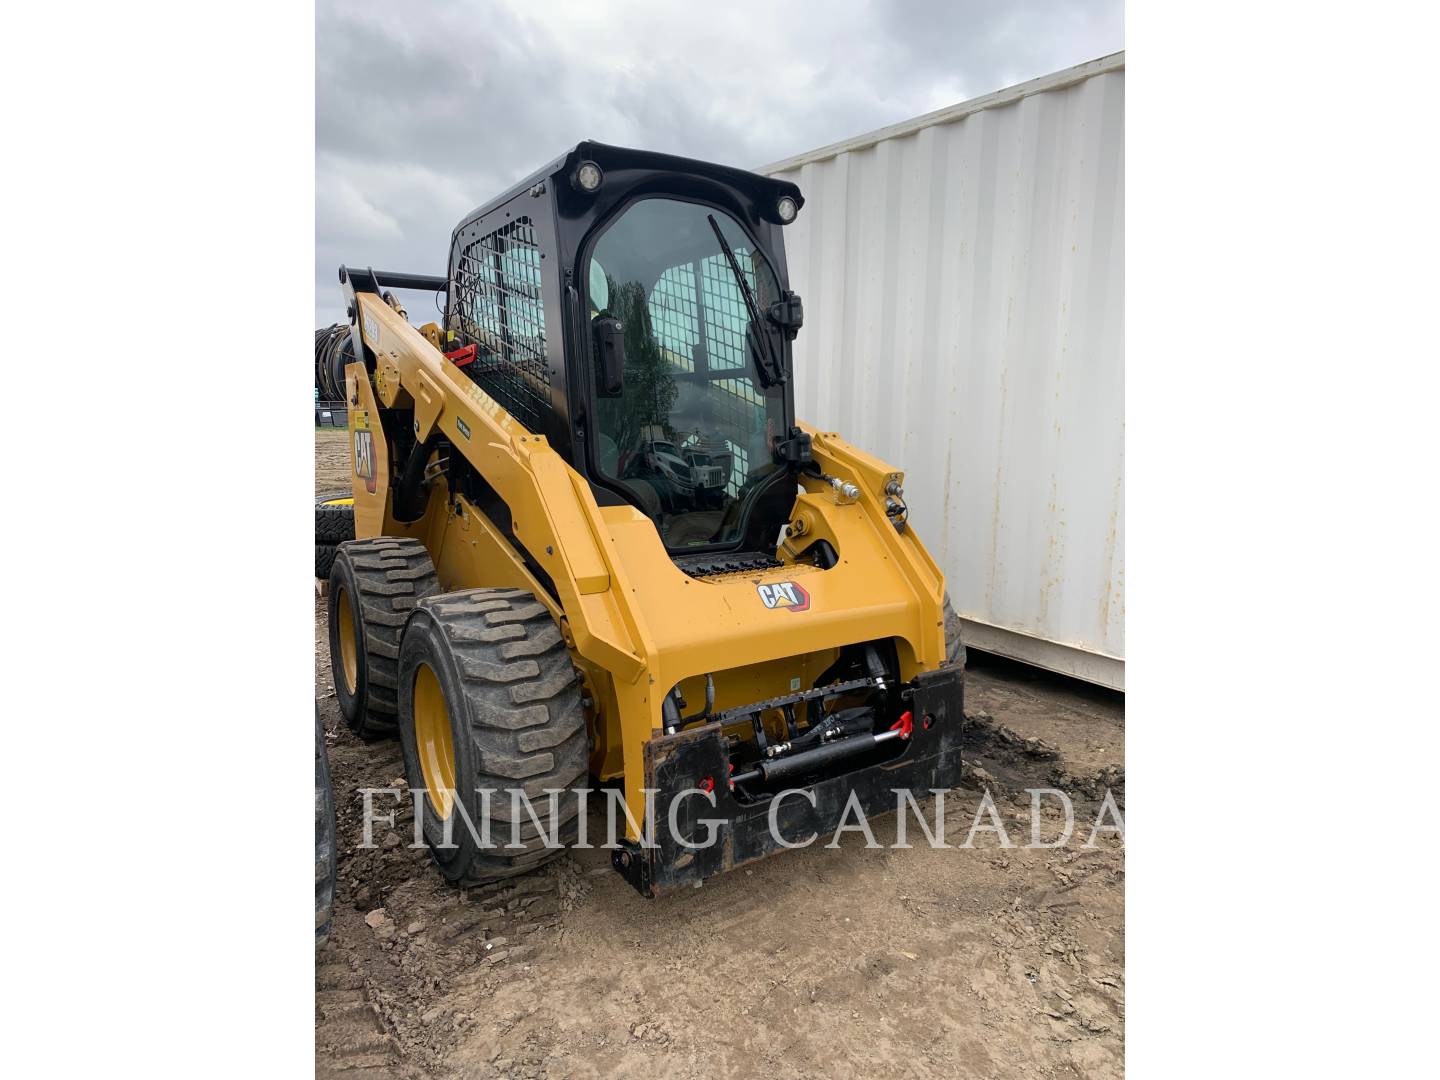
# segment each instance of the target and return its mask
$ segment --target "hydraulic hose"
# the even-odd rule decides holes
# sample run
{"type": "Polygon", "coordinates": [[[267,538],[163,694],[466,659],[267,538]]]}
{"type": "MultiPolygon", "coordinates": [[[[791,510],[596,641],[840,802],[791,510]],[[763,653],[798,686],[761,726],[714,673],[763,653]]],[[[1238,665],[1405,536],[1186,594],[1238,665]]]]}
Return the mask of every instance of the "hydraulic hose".
{"type": "Polygon", "coordinates": [[[424,484],[425,469],[430,457],[434,451],[439,438],[437,433],[424,442],[415,444],[393,494],[392,505],[394,516],[402,522],[410,522],[419,519],[424,513],[428,499],[428,494],[424,484]]]}

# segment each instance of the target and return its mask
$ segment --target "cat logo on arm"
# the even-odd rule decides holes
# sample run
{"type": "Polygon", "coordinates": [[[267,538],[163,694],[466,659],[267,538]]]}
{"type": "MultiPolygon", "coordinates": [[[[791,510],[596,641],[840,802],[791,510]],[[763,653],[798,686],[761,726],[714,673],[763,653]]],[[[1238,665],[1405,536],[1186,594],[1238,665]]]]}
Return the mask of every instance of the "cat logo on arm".
{"type": "Polygon", "coordinates": [[[783,608],[793,612],[807,611],[810,606],[810,596],[802,586],[793,582],[778,582],[757,585],[757,591],[767,610],[783,608]]]}
{"type": "Polygon", "coordinates": [[[364,480],[367,492],[374,494],[377,489],[377,476],[373,435],[369,428],[367,413],[362,411],[354,414],[353,449],[355,475],[364,480]]]}

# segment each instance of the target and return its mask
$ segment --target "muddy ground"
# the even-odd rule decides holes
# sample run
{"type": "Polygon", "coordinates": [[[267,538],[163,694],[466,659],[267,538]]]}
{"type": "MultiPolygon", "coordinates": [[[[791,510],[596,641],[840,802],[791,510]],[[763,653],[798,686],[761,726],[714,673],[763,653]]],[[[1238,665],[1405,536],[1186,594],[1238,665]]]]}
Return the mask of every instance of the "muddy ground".
{"type": "MultiPolygon", "coordinates": [[[[854,1073],[883,1077],[1113,1077],[1122,1075],[1124,996],[1124,852],[1110,831],[1083,847],[1107,788],[1123,808],[1123,702],[1118,696],[973,653],[967,682],[968,780],[946,800],[946,838],[957,845],[967,836],[985,788],[992,793],[1016,846],[1030,839],[1030,787],[1061,787],[1076,802],[1077,836],[1057,849],[1003,848],[994,832],[977,832],[973,849],[868,849],[859,833],[771,858],[678,896],[645,901],[609,867],[607,851],[570,852],[535,875],[466,893],[444,885],[426,852],[410,850],[412,823],[403,809],[392,828],[376,827],[376,849],[361,850],[361,788],[404,786],[398,743],[362,744],[343,727],[333,694],[322,599],[316,599],[316,683],[336,786],[340,867],[332,941],[316,953],[316,1072],[323,1077],[824,1077],[854,1073]]],[[[347,486],[344,432],[317,437],[317,492],[347,486]]],[[[894,814],[871,820],[880,845],[894,840],[894,814]]],[[[1041,839],[1056,837],[1061,820],[1048,801],[1041,839]]]]}

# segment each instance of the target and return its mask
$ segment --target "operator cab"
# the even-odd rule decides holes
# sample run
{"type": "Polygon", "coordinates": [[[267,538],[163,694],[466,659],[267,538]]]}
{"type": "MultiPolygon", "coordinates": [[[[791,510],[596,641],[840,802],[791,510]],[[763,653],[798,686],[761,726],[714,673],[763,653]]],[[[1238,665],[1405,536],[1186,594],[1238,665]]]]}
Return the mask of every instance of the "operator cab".
{"type": "Polygon", "coordinates": [[[584,142],[462,222],[453,235],[446,312],[447,347],[468,356],[463,370],[525,426],[545,438],[587,478],[600,504],[630,503],[651,518],[670,556],[693,574],[736,566],[748,555],[770,559],[795,497],[795,471],[809,462],[808,440],[795,428],[790,347],[802,320],[799,298],[789,291],[781,229],[794,219],[804,201],[795,185],[737,169],[660,154],[584,142]]]}

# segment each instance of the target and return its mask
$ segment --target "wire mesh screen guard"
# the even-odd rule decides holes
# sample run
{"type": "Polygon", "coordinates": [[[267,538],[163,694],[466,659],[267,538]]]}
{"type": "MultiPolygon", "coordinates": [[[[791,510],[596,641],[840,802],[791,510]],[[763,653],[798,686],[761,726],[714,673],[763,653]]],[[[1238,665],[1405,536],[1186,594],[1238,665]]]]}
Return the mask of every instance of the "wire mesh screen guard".
{"type": "Polygon", "coordinates": [[[476,360],[463,369],[494,399],[531,431],[541,431],[552,407],[549,363],[547,359],[541,280],[541,261],[532,220],[523,216],[474,241],[462,251],[456,273],[457,313],[462,344],[477,346],[476,360]]]}

